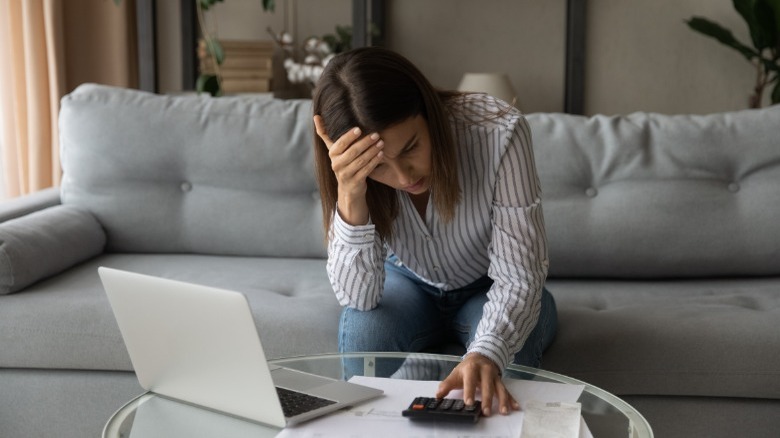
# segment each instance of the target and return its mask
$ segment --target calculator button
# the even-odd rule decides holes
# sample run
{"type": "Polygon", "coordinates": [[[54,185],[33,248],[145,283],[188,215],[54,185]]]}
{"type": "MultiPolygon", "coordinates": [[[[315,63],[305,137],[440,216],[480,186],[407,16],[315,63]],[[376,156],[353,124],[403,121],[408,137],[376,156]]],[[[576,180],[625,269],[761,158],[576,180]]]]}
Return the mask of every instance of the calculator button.
{"type": "Polygon", "coordinates": [[[428,420],[451,421],[465,422],[474,423],[478,421],[481,415],[480,401],[478,401],[471,405],[467,406],[462,399],[440,399],[428,397],[416,397],[406,410],[402,411],[402,415],[414,420],[428,420]]]}

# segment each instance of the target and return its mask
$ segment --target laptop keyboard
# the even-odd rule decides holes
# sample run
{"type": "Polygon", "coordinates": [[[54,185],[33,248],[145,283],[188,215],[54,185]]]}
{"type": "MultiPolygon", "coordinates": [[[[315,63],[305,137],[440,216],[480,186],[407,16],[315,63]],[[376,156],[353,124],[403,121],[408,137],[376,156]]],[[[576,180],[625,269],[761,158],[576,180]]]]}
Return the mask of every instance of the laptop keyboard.
{"type": "Polygon", "coordinates": [[[276,390],[280,400],[285,417],[292,417],[309,411],[336,403],[335,401],[330,400],[307,394],[276,387],[276,390]]]}

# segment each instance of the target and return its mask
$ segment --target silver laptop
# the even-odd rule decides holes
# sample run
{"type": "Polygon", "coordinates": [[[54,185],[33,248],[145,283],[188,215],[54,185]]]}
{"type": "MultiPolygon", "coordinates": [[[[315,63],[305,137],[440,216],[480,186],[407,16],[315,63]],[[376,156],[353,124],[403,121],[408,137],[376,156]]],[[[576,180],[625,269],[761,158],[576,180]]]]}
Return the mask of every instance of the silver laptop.
{"type": "Polygon", "coordinates": [[[380,390],[268,364],[246,297],[241,293],[101,267],[99,273],[140,383],[143,388],[157,394],[277,427],[298,423],[382,395],[380,390]],[[302,412],[290,411],[285,401],[289,396],[303,398],[308,410],[302,412]]]}

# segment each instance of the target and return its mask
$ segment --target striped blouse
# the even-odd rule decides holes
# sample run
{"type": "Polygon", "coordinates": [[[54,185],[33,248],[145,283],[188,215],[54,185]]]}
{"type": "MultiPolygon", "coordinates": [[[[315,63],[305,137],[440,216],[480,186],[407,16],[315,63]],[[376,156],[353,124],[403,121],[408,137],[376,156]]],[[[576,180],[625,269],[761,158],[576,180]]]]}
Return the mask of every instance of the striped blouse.
{"type": "Polygon", "coordinates": [[[444,291],[464,287],[487,274],[493,281],[474,340],[467,348],[468,352],[477,352],[491,359],[503,369],[510,363],[536,325],[540,311],[541,292],[548,270],[547,245],[542,211],[540,183],[535,169],[530,128],[522,115],[514,109],[498,117],[488,120],[471,118],[465,114],[491,114],[500,111],[496,101],[489,97],[482,99],[467,99],[464,114],[450,117],[459,160],[458,170],[461,198],[452,221],[443,224],[432,202],[428,202],[425,221],[421,219],[407,193],[398,191],[400,212],[394,223],[392,239],[383,244],[372,224],[356,226],[346,224],[336,212],[329,239],[327,271],[339,304],[362,310],[371,310],[380,302],[384,283],[384,261],[390,251],[423,281],[444,291]]]}

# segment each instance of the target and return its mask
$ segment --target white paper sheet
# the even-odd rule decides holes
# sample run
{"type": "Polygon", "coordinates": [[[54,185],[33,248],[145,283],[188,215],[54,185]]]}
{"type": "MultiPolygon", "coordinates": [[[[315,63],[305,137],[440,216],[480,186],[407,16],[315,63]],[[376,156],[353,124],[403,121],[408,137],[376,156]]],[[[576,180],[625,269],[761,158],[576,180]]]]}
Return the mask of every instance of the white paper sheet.
{"type": "Polygon", "coordinates": [[[524,412],[524,419],[520,438],[578,438],[579,434],[581,419],[580,411],[581,407],[579,403],[545,402],[532,401],[527,403],[524,412]]]}
{"type": "MultiPolygon", "coordinates": [[[[434,396],[440,381],[420,381],[357,376],[349,380],[356,383],[384,390],[384,396],[340,412],[284,429],[278,436],[282,438],[298,437],[311,438],[360,438],[396,438],[409,437],[422,438],[469,437],[492,438],[519,438],[521,433],[523,420],[523,410],[513,412],[507,416],[495,414],[472,425],[457,424],[440,422],[414,422],[402,416],[401,411],[407,407],[416,396],[434,396]]],[[[504,382],[509,390],[522,406],[531,401],[576,403],[585,386],[509,379],[504,382]]],[[[582,420],[580,431],[580,438],[593,438],[582,420]]],[[[453,391],[447,397],[462,398],[462,391],[453,391]]],[[[493,405],[492,412],[498,412],[497,406],[493,405]]]]}

